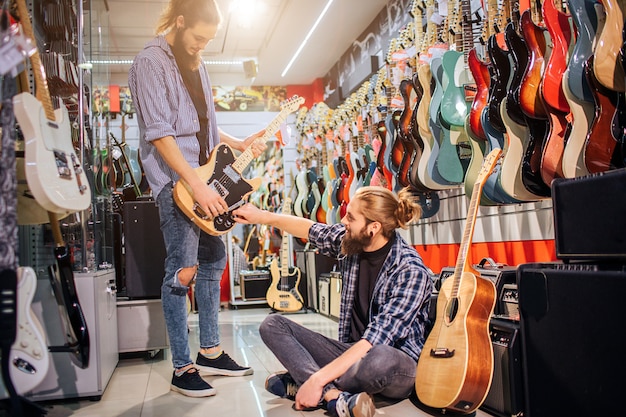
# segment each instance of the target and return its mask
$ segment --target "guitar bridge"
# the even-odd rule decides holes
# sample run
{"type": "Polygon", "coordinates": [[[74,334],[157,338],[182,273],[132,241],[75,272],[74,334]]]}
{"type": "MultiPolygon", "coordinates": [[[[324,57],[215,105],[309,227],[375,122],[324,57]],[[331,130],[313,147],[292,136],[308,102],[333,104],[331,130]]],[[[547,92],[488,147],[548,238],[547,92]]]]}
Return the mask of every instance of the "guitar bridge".
{"type": "Polygon", "coordinates": [[[450,350],[447,348],[437,348],[435,349],[431,349],[430,354],[431,357],[438,358],[450,358],[454,356],[455,352],[455,350],[450,350]]]}

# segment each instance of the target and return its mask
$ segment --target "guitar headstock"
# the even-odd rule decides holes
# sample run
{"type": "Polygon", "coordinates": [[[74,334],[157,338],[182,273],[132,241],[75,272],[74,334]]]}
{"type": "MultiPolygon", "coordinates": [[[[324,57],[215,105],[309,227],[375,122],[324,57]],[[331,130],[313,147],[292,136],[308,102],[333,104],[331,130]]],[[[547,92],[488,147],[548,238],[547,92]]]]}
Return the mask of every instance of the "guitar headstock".
{"type": "Polygon", "coordinates": [[[294,95],[294,96],[290,98],[282,103],[281,104],[281,111],[289,113],[292,113],[299,109],[299,107],[303,104],[305,100],[304,98],[297,95],[294,95]]]}
{"type": "Polygon", "coordinates": [[[482,165],[479,173],[475,182],[475,184],[484,184],[489,176],[492,172],[496,166],[499,160],[502,153],[502,149],[498,148],[494,148],[485,158],[482,165]]]}

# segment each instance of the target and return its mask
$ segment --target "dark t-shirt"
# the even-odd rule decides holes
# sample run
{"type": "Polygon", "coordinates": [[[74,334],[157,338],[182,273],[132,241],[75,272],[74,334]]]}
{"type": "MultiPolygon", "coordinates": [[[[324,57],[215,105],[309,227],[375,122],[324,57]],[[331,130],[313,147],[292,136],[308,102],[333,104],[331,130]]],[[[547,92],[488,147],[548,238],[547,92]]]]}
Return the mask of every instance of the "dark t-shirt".
{"type": "Polygon", "coordinates": [[[385,246],[373,252],[364,252],[360,255],[359,278],[356,283],[355,301],[352,309],[350,338],[353,343],[360,340],[369,322],[370,312],[370,305],[374,289],[379,273],[386,258],[395,240],[395,235],[385,246]]]}

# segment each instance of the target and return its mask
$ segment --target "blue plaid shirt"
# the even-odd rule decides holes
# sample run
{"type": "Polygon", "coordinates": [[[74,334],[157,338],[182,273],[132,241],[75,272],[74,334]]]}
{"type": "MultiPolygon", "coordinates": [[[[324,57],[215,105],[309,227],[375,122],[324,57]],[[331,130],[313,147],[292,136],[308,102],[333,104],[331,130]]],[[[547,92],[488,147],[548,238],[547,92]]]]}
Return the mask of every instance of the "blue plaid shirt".
{"type": "MultiPolygon", "coordinates": [[[[432,281],[420,256],[415,249],[411,246],[396,231],[396,240],[383,264],[375,286],[370,306],[370,321],[362,337],[373,345],[382,344],[392,346],[403,351],[417,361],[425,340],[425,328],[428,318],[430,298],[433,290],[432,281]]],[[[342,256],[341,251],[341,242],[345,233],[345,226],[341,224],[329,225],[316,223],[310,228],[309,241],[317,247],[322,254],[338,259],[343,282],[342,291],[342,300],[339,321],[339,341],[349,342],[351,315],[355,297],[355,284],[359,277],[360,255],[342,256]]]]}

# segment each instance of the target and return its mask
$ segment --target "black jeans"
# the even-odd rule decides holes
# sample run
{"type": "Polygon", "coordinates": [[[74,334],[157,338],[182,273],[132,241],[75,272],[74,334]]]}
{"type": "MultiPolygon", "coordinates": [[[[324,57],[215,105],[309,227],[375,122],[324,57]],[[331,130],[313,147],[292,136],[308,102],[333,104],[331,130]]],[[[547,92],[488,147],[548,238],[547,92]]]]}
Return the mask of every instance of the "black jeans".
{"type": "MultiPolygon", "coordinates": [[[[312,331],[279,314],[275,314],[267,317],[261,324],[259,330],[261,337],[264,342],[291,375],[298,385],[303,384],[312,374],[332,361],[350,348],[351,344],[338,341],[312,331]]],[[[325,387],[323,393],[332,388],[353,393],[366,392],[370,394],[380,394],[392,399],[404,399],[410,395],[414,387],[417,363],[410,356],[398,349],[385,345],[376,345],[359,361],[349,368],[346,373],[325,387]]]]}

